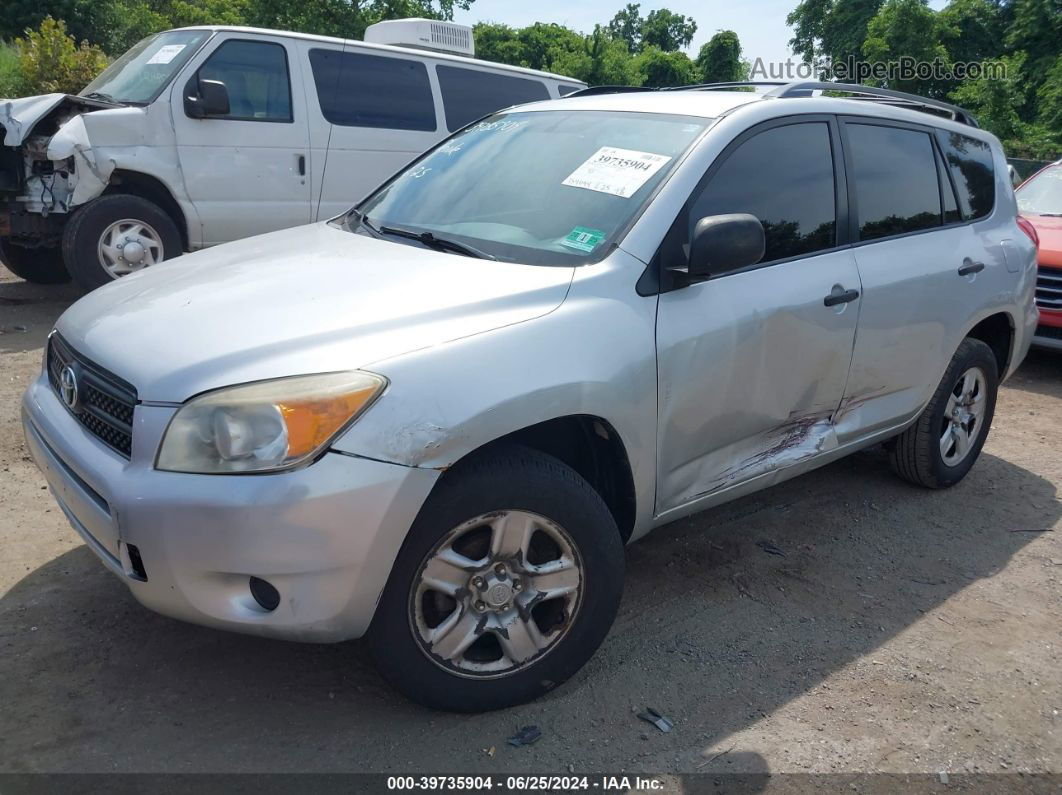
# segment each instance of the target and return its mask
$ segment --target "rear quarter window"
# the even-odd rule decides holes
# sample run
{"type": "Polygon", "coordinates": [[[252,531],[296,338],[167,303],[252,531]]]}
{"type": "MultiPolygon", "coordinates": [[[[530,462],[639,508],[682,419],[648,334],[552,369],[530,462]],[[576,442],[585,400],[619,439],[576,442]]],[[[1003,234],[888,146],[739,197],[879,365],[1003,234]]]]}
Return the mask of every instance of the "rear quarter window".
{"type": "Polygon", "coordinates": [[[453,132],[488,114],[513,105],[551,99],[548,90],[543,82],[538,80],[457,67],[438,65],[437,70],[448,129],[453,132]]]}
{"type": "Polygon", "coordinates": [[[322,114],[333,125],[423,131],[435,131],[437,127],[433,96],[425,63],[416,60],[369,55],[363,53],[314,48],[310,50],[309,59],[322,114]]]}
{"type": "Polygon", "coordinates": [[[990,145],[986,142],[957,133],[941,131],[938,136],[948,169],[955,185],[960,208],[965,219],[972,220],[987,216],[992,212],[995,200],[995,180],[993,156],[990,145]]]}

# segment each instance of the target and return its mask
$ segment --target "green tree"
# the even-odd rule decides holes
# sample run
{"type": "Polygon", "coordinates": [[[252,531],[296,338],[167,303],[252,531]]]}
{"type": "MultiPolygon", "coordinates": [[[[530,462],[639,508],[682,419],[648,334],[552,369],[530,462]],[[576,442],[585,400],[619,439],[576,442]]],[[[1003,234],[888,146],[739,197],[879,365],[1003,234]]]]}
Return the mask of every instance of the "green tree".
{"type": "Polygon", "coordinates": [[[1036,122],[1046,130],[1054,131],[1062,136],[1062,55],[1059,55],[1052,66],[1047,72],[1046,77],[1039,89],[1037,96],[1038,111],[1036,122]]]}
{"type": "Polygon", "coordinates": [[[608,24],[607,31],[611,38],[624,42],[629,52],[636,52],[640,49],[642,29],[644,22],[640,14],[640,4],[628,4],[625,8],[619,11],[608,24]]]}
{"type": "Polygon", "coordinates": [[[650,12],[644,21],[641,28],[641,48],[655,47],[666,52],[673,52],[689,45],[692,41],[697,29],[696,23],[693,19],[673,12],[665,8],[661,8],[650,12]]]}
{"type": "Polygon", "coordinates": [[[741,44],[738,36],[734,31],[724,30],[718,32],[706,43],[702,46],[695,62],[697,79],[706,83],[739,81],[748,79],[748,68],[741,58],[741,44]]]}
{"type": "Polygon", "coordinates": [[[1001,6],[991,0],[953,0],[937,14],[941,39],[952,62],[975,62],[990,58],[999,53],[1004,32],[1004,16],[1001,6]]]}
{"type": "Polygon", "coordinates": [[[794,36],[788,43],[795,53],[801,56],[804,61],[809,63],[822,53],[822,45],[828,20],[834,6],[834,0],[803,0],[787,17],[787,24],[794,30],[794,36]]]}
{"type": "Polygon", "coordinates": [[[967,80],[950,94],[951,99],[976,115],[981,125],[1005,141],[1019,138],[1024,130],[1019,112],[1026,100],[1016,77],[1021,73],[1025,60],[1025,53],[1020,53],[1002,59],[1006,67],[1007,75],[1006,79],[993,79],[987,76],[976,80],[967,80]]]}
{"type": "Polygon", "coordinates": [[[76,40],[86,40],[93,43],[100,43],[99,35],[115,22],[115,0],[5,0],[0,16],[0,40],[9,40],[25,35],[28,30],[37,29],[47,17],[63,21],[67,31],[76,40]]]}
{"type": "Polygon", "coordinates": [[[16,38],[15,45],[17,50],[22,92],[31,95],[53,93],[78,93],[107,65],[107,58],[99,48],[84,41],[79,45],[67,33],[65,23],[61,20],[55,20],[49,16],[44,19],[37,30],[28,31],[25,38],[16,38]]]}
{"type": "Polygon", "coordinates": [[[835,61],[860,60],[863,55],[863,46],[867,37],[869,21],[875,17],[884,0],[837,0],[825,21],[822,44],[823,51],[835,61]]]}
{"type": "Polygon", "coordinates": [[[507,25],[498,23],[483,22],[473,25],[473,31],[476,57],[484,60],[515,65],[524,65],[524,57],[523,46],[518,37],[518,31],[507,25]]]}
{"type": "Polygon", "coordinates": [[[521,47],[523,64],[534,69],[550,70],[553,62],[559,58],[562,53],[576,53],[584,50],[584,37],[572,30],[555,23],[536,23],[519,31],[517,35],[521,47]]]}
{"type": "MultiPolygon", "coordinates": [[[[909,58],[917,62],[931,63],[937,60],[946,64],[948,54],[941,41],[941,32],[936,13],[928,7],[927,0],[887,0],[867,26],[867,35],[862,50],[868,61],[886,62],[909,58]]],[[[926,78],[916,76],[911,79],[897,78],[886,83],[888,88],[926,95],[940,95],[947,89],[933,76],[926,78]]]]}
{"type": "Polygon", "coordinates": [[[654,87],[666,87],[688,85],[695,82],[695,66],[689,57],[683,52],[667,52],[655,47],[646,47],[635,59],[636,67],[644,78],[644,85],[654,87]]]}
{"type": "Polygon", "coordinates": [[[1027,52],[1026,73],[1032,78],[1034,86],[1038,86],[1059,55],[1062,38],[1062,2],[1058,0],[1013,0],[1012,21],[1006,36],[1006,44],[1010,50],[1027,52]]]}

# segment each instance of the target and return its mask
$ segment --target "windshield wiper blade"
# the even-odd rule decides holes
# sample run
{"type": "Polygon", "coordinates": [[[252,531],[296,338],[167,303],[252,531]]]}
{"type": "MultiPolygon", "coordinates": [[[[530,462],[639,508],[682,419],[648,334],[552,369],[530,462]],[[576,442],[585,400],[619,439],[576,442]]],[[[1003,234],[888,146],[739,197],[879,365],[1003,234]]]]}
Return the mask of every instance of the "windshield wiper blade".
{"type": "Polygon", "coordinates": [[[86,98],[99,100],[118,105],[122,104],[122,103],[109,94],[97,91],[94,91],[81,96],[86,98]]]}
{"type": "MultiPolygon", "coordinates": [[[[439,237],[429,231],[420,232],[389,226],[381,226],[378,231],[385,234],[402,237],[420,242],[426,246],[441,251],[449,251],[467,256],[497,261],[495,256],[466,244],[449,239],[439,237]]],[[[362,218],[362,223],[366,223],[366,219],[362,218]]]]}

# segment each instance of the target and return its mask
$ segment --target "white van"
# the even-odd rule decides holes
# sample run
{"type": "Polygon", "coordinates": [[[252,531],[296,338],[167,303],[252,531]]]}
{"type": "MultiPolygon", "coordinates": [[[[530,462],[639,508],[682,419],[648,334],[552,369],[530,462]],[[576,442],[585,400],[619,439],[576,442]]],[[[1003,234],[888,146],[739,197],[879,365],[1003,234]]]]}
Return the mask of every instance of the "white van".
{"type": "Polygon", "coordinates": [[[78,96],[55,94],[0,102],[0,260],[19,277],[42,284],[73,279],[86,290],[183,252],[331,217],[347,209],[402,166],[447,135],[492,112],[511,105],[560,97],[586,86],[563,76],[472,59],[471,28],[421,19],[372,25],[364,42],[252,28],[211,26],[169,30],[143,40],[113,63],[78,96]]]}

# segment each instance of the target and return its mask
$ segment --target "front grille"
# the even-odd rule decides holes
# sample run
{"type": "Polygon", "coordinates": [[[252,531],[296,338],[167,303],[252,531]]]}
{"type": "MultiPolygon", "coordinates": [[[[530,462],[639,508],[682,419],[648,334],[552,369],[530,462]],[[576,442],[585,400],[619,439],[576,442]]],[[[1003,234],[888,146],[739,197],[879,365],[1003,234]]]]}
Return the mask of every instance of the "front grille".
{"type": "Polygon", "coordinates": [[[49,338],[47,361],[49,381],[59,397],[65,403],[61,381],[63,369],[70,367],[77,383],[77,399],[71,411],[83,426],[107,445],[127,459],[131,456],[133,410],[137,402],[137,393],[133,386],[78,354],[56,333],[49,338]]]}
{"type": "Polygon", "coordinates": [[[1035,294],[1037,306],[1042,309],[1062,311],[1062,269],[1050,267],[1040,265],[1038,271],[1038,275],[1035,294]]]}
{"type": "Polygon", "coordinates": [[[1034,335],[1037,337],[1062,340],[1062,327],[1052,327],[1044,325],[1039,325],[1034,335]]]}

